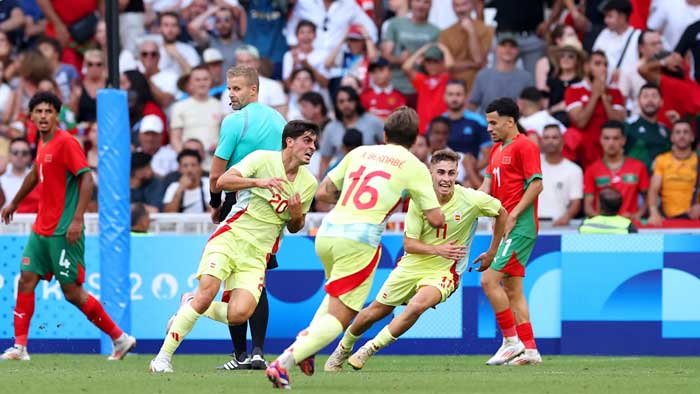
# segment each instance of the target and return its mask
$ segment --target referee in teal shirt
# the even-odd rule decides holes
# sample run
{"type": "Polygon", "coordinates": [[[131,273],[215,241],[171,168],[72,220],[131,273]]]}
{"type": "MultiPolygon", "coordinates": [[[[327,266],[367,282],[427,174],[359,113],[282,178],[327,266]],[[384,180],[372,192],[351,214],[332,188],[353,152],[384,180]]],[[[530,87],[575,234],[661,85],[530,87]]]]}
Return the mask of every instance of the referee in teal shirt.
{"type": "MultiPolygon", "coordinates": [[[[232,166],[239,162],[250,153],[257,150],[281,151],[282,134],[286,121],[282,115],[274,109],[258,102],[259,79],[257,71],[253,68],[238,66],[227,70],[227,84],[231,105],[235,112],[227,116],[222,122],[218,144],[213,159],[210,174],[210,184],[212,219],[214,223],[219,223],[226,218],[235,202],[235,192],[227,193],[222,205],[221,190],[216,186],[217,180],[232,166]]],[[[218,368],[226,370],[251,369],[266,369],[266,363],[263,356],[263,346],[266,334],[269,312],[268,300],[265,287],[263,289],[257,307],[250,319],[251,333],[253,348],[251,355],[247,355],[246,342],[247,323],[237,326],[229,326],[234,351],[233,358],[218,368]]],[[[273,254],[268,261],[268,270],[278,266],[273,254]]]]}

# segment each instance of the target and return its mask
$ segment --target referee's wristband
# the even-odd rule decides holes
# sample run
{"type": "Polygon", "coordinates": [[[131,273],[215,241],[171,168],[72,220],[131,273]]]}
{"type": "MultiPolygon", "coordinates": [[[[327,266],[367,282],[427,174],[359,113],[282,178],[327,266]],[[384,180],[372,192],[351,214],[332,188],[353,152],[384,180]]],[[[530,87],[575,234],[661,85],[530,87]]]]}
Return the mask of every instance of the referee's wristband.
{"type": "Polygon", "coordinates": [[[210,201],[209,203],[210,207],[211,207],[215,209],[220,207],[222,201],[221,196],[221,192],[214,192],[210,190],[210,201]]]}

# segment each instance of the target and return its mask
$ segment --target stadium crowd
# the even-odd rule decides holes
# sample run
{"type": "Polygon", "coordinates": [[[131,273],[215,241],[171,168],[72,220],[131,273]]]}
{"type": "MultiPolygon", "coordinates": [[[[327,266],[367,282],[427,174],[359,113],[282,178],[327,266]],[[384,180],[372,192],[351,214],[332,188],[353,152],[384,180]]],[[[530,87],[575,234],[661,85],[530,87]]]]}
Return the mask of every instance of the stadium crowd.
{"type": "MultiPolygon", "coordinates": [[[[699,219],[698,186],[700,167],[696,146],[700,105],[700,0],[201,0],[120,0],[120,88],[127,91],[132,148],[131,197],[149,212],[209,212],[208,170],[218,141],[221,122],[232,111],[226,83],[226,71],[235,64],[256,68],[260,75],[259,102],[278,110],[287,120],[307,120],[319,124],[323,133],[309,168],[320,180],[344,154],[358,146],[383,142],[383,120],[400,105],[414,106],[420,117],[420,135],[411,151],[427,164],[432,153],[448,147],[461,155],[459,183],[479,188],[492,146],[483,108],[499,96],[517,99],[522,130],[541,147],[544,190],[539,199],[539,217],[563,226],[576,217],[597,215],[599,191],[611,186],[623,195],[621,215],[659,225],[667,218],[699,219]]],[[[38,139],[37,129],[28,118],[28,99],[37,91],[52,91],[62,99],[61,126],[81,141],[91,167],[97,168],[96,94],[107,85],[106,31],[103,0],[4,0],[0,8],[0,207],[12,199],[30,168],[38,139]]],[[[37,190],[20,205],[18,213],[37,212],[37,190]]],[[[330,207],[316,203],[315,209],[322,212],[330,207]]],[[[88,209],[97,210],[96,197],[88,209]]]]}

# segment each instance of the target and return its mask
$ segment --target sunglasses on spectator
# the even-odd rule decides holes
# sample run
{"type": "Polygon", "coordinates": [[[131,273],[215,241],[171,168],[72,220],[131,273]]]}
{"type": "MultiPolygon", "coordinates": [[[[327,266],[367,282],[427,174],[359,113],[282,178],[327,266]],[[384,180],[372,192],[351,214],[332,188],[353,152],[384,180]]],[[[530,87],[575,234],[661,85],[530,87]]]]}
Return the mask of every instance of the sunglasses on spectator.
{"type": "Polygon", "coordinates": [[[102,67],[103,65],[103,63],[101,62],[88,62],[90,61],[86,62],[87,67],[102,67]]]}
{"type": "Polygon", "coordinates": [[[157,57],[159,56],[159,52],[157,51],[143,51],[140,53],[141,57],[157,57]]]}
{"type": "Polygon", "coordinates": [[[14,156],[26,156],[30,155],[30,151],[28,150],[12,150],[11,153],[14,156]]]}

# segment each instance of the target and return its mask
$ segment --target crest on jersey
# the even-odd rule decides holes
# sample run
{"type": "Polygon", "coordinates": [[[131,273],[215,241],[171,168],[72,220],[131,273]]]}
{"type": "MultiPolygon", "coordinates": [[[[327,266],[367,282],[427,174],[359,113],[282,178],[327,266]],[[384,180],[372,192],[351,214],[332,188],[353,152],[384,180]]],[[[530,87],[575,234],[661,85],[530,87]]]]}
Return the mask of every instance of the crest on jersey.
{"type": "Polygon", "coordinates": [[[458,211],[458,212],[455,213],[454,218],[455,221],[460,221],[462,217],[462,213],[458,211]]]}
{"type": "Polygon", "coordinates": [[[503,156],[502,160],[502,164],[510,164],[511,162],[511,156],[503,156]]]}
{"type": "Polygon", "coordinates": [[[29,265],[30,263],[30,258],[26,256],[24,256],[23,258],[22,256],[21,264],[24,265],[29,265]]]}

